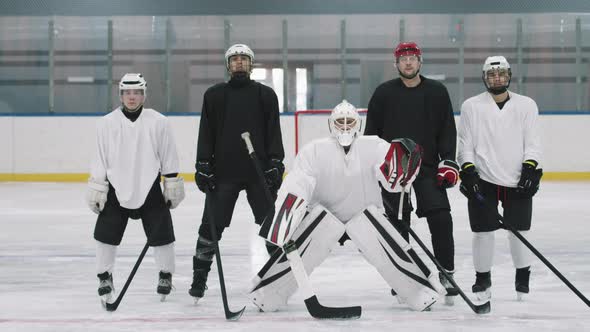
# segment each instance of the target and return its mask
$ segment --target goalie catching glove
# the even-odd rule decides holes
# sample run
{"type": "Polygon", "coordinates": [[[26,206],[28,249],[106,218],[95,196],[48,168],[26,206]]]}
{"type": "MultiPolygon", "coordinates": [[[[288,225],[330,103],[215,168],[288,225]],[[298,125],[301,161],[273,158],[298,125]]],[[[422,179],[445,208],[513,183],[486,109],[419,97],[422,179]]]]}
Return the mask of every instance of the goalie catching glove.
{"type": "Polygon", "coordinates": [[[280,247],[281,247],[290,240],[293,234],[303,219],[307,211],[307,203],[302,199],[291,193],[286,193],[278,197],[276,201],[277,203],[274,216],[265,220],[260,230],[259,235],[268,241],[280,247]]]}
{"type": "Polygon", "coordinates": [[[91,178],[88,181],[88,190],[86,195],[86,199],[89,207],[94,213],[99,214],[104,208],[105,204],[107,200],[107,194],[109,189],[109,185],[107,181],[102,181],[91,178]]]}
{"type": "Polygon", "coordinates": [[[163,184],[164,188],[163,193],[164,199],[167,205],[171,209],[176,208],[185,197],[184,182],[183,177],[165,177],[163,184]]]}
{"type": "Polygon", "coordinates": [[[377,177],[382,186],[389,192],[394,192],[409,191],[413,182],[416,178],[419,172],[422,160],[422,147],[409,138],[393,139],[384,161],[378,168],[377,173],[377,177]]]}
{"type": "Polygon", "coordinates": [[[451,160],[443,160],[438,164],[437,179],[437,183],[439,187],[444,188],[450,188],[454,187],[457,183],[459,178],[459,167],[457,163],[451,160]]]}

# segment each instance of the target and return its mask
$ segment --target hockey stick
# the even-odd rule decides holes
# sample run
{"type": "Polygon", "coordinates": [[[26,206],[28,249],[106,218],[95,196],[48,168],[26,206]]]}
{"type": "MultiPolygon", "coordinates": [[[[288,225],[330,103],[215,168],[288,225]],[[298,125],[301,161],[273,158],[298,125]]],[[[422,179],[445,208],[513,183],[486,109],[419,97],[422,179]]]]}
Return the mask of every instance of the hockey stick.
{"type": "Polygon", "coordinates": [[[494,211],[497,218],[504,228],[508,229],[510,231],[527,247],[562,281],[588,306],[590,306],[590,301],[566,278],[527,240],[520,233],[514,226],[509,223],[505,222],[504,217],[493,208],[490,204],[486,202],[484,196],[480,193],[475,194],[475,198],[479,203],[490,211],[494,211]]]}
{"type": "MultiPolygon", "coordinates": [[[[289,241],[284,247],[285,252],[295,278],[304,295],[306,308],[312,317],[320,319],[355,319],[361,317],[361,306],[345,307],[327,307],[320,304],[312,288],[311,283],[305,270],[303,262],[294,241],[289,241]]],[[[251,141],[249,132],[244,132],[241,136],[245,143],[259,179],[264,189],[265,195],[270,205],[273,201],[272,196],[265,180],[259,160],[255,152],[251,141]]]]}
{"type": "MultiPolygon", "coordinates": [[[[236,312],[232,312],[229,308],[225,285],[224,277],[217,236],[213,217],[212,219],[213,212],[211,208],[211,204],[210,202],[208,207],[209,213],[209,220],[210,230],[214,246],[217,267],[218,271],[223,305],[224,307],[225,316],[227,320],[235,321],[239,319],[242,315],[245,310],[245,306],[240,310],[236,312]]],[[[211,195],[211,193],[208,194],[211,195]]]]}
{"type": "Polygon", "coordinates": [[[143,248],[132,270],[119,295],[115,301],[111,303],[105,302],[103,304],[106,310],[111,312],[117,310],[117,309],[123,298],[141,263],[149,247],[149,240],[143,248]]]}
{"type": "MultiPolygon", "coordinates": [[[[413,230],[400,219],[401,222],[399,222],[405,230],[407,230],[412,237],[418,244],[431,260],[435,264],[437,268],[458,292],[459,294],[472,310],[477,314],[485,314],[491,312],[491,307],[490,300],[482,304],[474,304],[466,295],[447,272],[413,230]]],[[[400,201],[400,205],[399,209],[401,210],[402,208],[405,190],[405,186],[401,194],[400,201]]],[[[387,208],[393,211],[391,203],[387,200],[383,200],[383,202],[387,208]]]]}

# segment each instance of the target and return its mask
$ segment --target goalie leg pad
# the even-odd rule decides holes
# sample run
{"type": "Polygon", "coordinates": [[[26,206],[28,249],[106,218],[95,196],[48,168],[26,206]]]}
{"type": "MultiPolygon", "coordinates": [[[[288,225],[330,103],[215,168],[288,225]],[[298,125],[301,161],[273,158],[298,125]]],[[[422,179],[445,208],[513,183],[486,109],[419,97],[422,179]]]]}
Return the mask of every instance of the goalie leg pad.
{"type": "Polygon", "coordinates": [[[395,290],[402,301],[406,303],[414,310],[421,311],[433,304],[439,297],[441,292],[446,292],[440,283],[436,274],[430,272],[408,243],[375,206],[370,206],[346,224],[346,232],[357,246],[363,255],[378,271],[391,288],[395,290]]]}
{"type": "MultiPolygon", "coordinates": [[[[304,264],[306,272],[310,274],[317,266],[323,262],[337,243],[338,239],[344,234],[345,228],[341,222],[323,207],[319,205],[305,216],[294,233],[292,239],[294,239],[304,264]]],[[[294,294],[298,287],[297,283],[294,277],[286,255],[283,250],[277,250],[253,279],[253,285],[249,292],[249,297],[255,305],[263,311],[276,311],[285,306],[290,296],[294,294]]]]}

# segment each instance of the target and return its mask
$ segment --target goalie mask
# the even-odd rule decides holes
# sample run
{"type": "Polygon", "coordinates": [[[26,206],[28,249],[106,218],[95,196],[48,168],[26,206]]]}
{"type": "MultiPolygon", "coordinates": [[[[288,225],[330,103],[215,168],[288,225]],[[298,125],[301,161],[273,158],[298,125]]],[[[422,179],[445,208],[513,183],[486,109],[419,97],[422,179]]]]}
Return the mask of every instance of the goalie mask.
{"type": "Polygon", "coordinates": [[[504,56],[491,56],[486,59],[482,69],[482,78],[486,87],[487,91],[495,95],[498,95],[506,92],[510,84],[511,78],[511,70],[510,65],[504,56]]]}
{"type": "Polygon", "coordinates": [[[345,100],[344,100],[332,110],[329,120],[329,126],[331,135],[336,138],[340,145],[344,147],[350,146],[354,140],[359,135],[361,124],[361,120],[356,108],[351,104],[345,100]]]}
{"type": "Polygon", "coordinates": [[[226,51],[225,56],[225,63],[229,74],[233,76],[234,73],[244,73],[249,76],[253,68],[254,58],[254,53],[247,45],[243,44],[234,44],[226,51]],[[237,55],[242,55],[249,58],[249,62],[236,65],[236,68],[232,69],[231,63],[230,59],[234,56],[239,56],[237,55]]]}

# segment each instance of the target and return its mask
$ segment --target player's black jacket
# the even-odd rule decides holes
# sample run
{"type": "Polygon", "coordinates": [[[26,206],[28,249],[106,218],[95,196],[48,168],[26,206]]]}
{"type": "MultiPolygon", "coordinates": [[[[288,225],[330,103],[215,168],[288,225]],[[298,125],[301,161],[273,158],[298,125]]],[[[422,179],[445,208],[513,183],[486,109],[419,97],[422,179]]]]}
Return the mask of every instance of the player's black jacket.
{"type": "Polygon", "coordinates": [[[456,128],[453,115],[452,105],[446,87],[439,82],[420,76],[421,82],[418,86],[411,88],[406,87],[400,78],[394,79],[383,83],[376,89],[369,103],[364,135],[377,135],[386,140],[390,141],[395,138],[407,137],[412,139],[424,148],[423,165],[420,175],[425,175],[435,170],[440,160],[448,159],[455,160],[456,152],[456,128]]]}
{"type": "Polygon", "coordinates": [[[271,159],[283,160],[284,156],[277,96],[271,88],[251,80],[233,80],[212,86],[205,92],[199,129],[196,161],[209,161],[214,164],[217,181],[224,182],[247,181],[256,181],[256,174],[252,163],[249,158],[244,142],[241,137],[242,133],[248,131],[251,135],[252,142],[259,159],[264,163],[271,159]]]}

